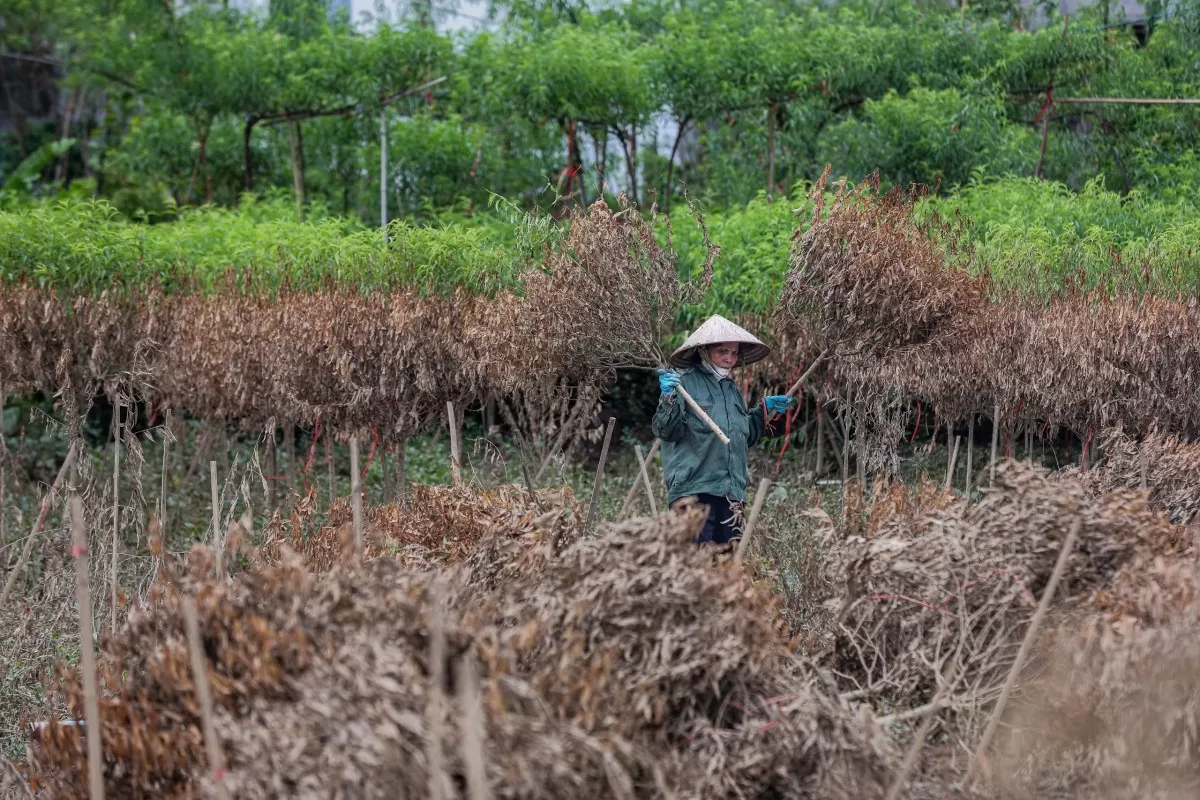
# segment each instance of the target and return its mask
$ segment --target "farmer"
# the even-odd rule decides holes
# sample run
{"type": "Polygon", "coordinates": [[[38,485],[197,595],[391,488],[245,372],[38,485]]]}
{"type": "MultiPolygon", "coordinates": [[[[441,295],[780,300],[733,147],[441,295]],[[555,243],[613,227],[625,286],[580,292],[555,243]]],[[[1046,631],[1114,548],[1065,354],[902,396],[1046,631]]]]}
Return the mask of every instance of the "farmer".
{"type": "Polygon", "coordinates": [[[768,419],[792,406],[794,399],[787,396],[768,396],[750,411],[730,376],[732,368],[758,361],[769,355],[769,348],[746,330],[718,315],[714,315],[684,341],[668,360],[675,369],[658,371],[661,395],[653,423],[653,432],[663,443],[663,459],[669,506],[674,510],[692,500],[709,507],[707,521],[695,540],[697,544],[712,543],[729,550],[741,535],[741,521],[747,486],[747,449],[761,438],[768,419]],[[681,386],[727,435],[730,444],[725,445],[703,420],[677,395],[681,386]]]}

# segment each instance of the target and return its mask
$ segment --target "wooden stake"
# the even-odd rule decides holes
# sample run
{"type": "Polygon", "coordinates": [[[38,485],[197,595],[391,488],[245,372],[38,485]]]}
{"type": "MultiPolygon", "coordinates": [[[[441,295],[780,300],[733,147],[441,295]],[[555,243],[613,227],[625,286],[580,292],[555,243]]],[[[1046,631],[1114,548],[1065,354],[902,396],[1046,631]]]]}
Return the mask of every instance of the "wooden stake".
{"type": "Polygon", "coordinates": [[[68,453],[50,489],[43,499],[38,516],[30,534],[26,540],[15,566],[12,570],[0,594],[0,607],[2,607],[13,589],[29,557],[34,542],[42,530],[49,512],[54,503],[54,499],[61,487],[66,477],[74,468],[78,452],[78,445],[72,444],[68,449],[68,453]]]}
{"type": "Polygon", "coordinates": [[[826,436],[825,425],[825,413],[818,400],[817,411],[816,456],[816,461],[814,471],[814,477],[819,477],[824,471],[825,440],[826,436]]]}
{"type": "MultiPolygon", "coordinates": [[[[629,490],[627,493],[617,517],[618,522],[623,520],[634,497],[640,484],[641,478],[640,474],[635,474],[629,490]]],[[[650,450],[646,456],[646,462],[651,463],[659,449],[660,441],[656,438],[653,442],[650,450]]]]}
{"type": "Polygon", "coordinates": [[[159,525],[164,543],[166,540],[167,510],[167,478],[168,462],[169,440],[171,435],[168,421],[166,428],[163,438],[163,445],[162,468],[160,492],[159,513],[159,525]]]}
{"type": "Polygon", "coordinates": [[[958,451],[961,440],[961,436],[956,435],[949,459],[947,472],[944,483],[944,490],[949,491],[953,485],[953,479],[957,456],[958,451]]]}
{"type": "Polygon", "coordinates": [[[331,453],[330,436],[327,435],[324,440],[324,450],[327,467],[327,477],[329,496],[329,507],[332,509],[336,499],[336,492],[334,474],[333,458],[331,453]]]}
{"type": "Polygon", "coordinates": [[[395,445],[396,456],[395,475],[395,498],[398,500],[404,496],[406,492],[406,452],[407,436],[401,436],[395,445]]]}
{"type": "Polygon", "coordinates": [[[737,549],[734,560],[736,565],[741,566],[747,551],[771,482],[769,478],[762,478],[753,502],[752,510],[737,549]]]}
{"type": "Polygon", "coordinates": [[[585,530],[590,529],[592,524],[595,519],[599,501],[604,469],[616,420],[615,417],[610,417],[607,424],[605,436],[603,442],[602,449],[594,481],[593,493],[585,526],[585,530]]]}
{"type": "Polygon", "coordinates": [[[996,466],[998,451],[998,446],[999,432],[1001,423],[1000,410],[1000,404],[996,403],[994,408],[993,425],[990,460],[989,464],[990,476],[990,485],[994,487],[996,478],[996,466]]]}
{"type": "Polygon", "coordinates": [[[219,515],[220,505],[216,461],[210,461],[210,484],[211,494],[213,539],[212,544],[216,554],[215,565],[217,577],[221,576],[223,572],[223,540],[220,534],[220,520],[219,515]]]}
{"type": "Polygon", "coordinates": [[[1016,657],[1009,671],[1001,693],[975,754],[975,759],[971,769],[972,776],[979,767],[994,736],[1017,679],[1032,646],[1064,572],[1070,555],[1081,530],[1082,520],[1076,517],[1062,546],[1050,579],[1043,592],[1039,605],[1022,641],[1016,657]]]}
{"type": "Polygon", "coordinates": [[[428,767],[428,797],[432,800],[447,800],[449,796],[442,749],[443,717],[443,695],[446,640],[442,616],[440,588],[435,585],[431,590],[429,632],[429,662],[430,688],[426,711],[426,756],[428,767]]]}
{"type": "Polygon", "coordinates": [[[225,765],[222,749],[215,730],[213,704],[206,665],[199,628],[198,615],[194,599],[185,593],[181,598],[181,608],[184,619],[191,667],[197,698],[201,713],[202,727],[210,770],[216,787],[218,797],[223,799],[229,796],[223,784],[225,765]]]}
{"type": "Polygon", "coordinates": [[[355,553],[361,561],[364,555],[362,499],[361,480],[359,469],[359,448],[357,436],[352,436],[350,440],[351,466],[351,488],[354,534],[355,553]]]}
{"type": "Polygon", "coordinates": [[[118,579],[119,516],[120,508],[119,503],[120,473],[121,423],[121,413],[122,405],[119,401],[115,408],[114,432],[113,521],[111,549],[110,580],[110,630],[115,634],[117,617],[118,579]]]}
{"type": "Polygon", "coordinates": [[[461,467],[458,436],[457,419],[453,402],[447,401],[447,409],[449,424],[451,448],[451,465],[452,481],[455,486],[461,484],[461,467]]]}
{"type": "Polygon", "coordinates": [[[272,515],[276,507],[276,477],[278,476],[277,459],[277,449],[275,439],[275,431],[273,428],[267,446],[266,458],[267,464],[267,471],[270,476],[267,482],[267,492],[268,516],[272,515]]]}
{"type": "Polygon", "coordinates": [[[94,650],[94,636],[93,613],[89,580],[89,559],[82,501],[73,491],[70,502],[72,537],[72,552],[75,561],[77,585],[77,602],[79,610],[80,645],[80,657],[85,696],[85,711],[88,777],[90,800],[103,800],[105,788],[103,775],[102,744],[102,725],[99,708],[99,693],[94,650]]]}
{"type": "Polygon", "coordinates": [[[462,722],[460,728],[461,733],[460,748],[466,774],[468,800],[490,800],[491,796],[486,774],[486,757],[484,747],[486,741],[485,722],[478,678],[472,653],[468,652],[457,662],[456,681],[462,722]]]}
{"type": "Polygon", "coordinates": [[[296,465],[295,436],[295,425],[291,422],[285,422],[285,432],[286,452],[288,467],[288,483],[289,497],[295,493],[296,489],[296,465]]]}
{"type": "Polygon", "coordinates": [[[1148,487],[1148,459],[1145,448],[1147,444],[1143,441],[1139,447],[1140,475],[1140,488],[1145,491],[1148,487]]]}
{"type": "Polygon", "coordinates": [[[965,480],[965,492],[968,498],[970,497],[972,483],[973,463],[974,420],[975,416],[973,412],[969,417],[967,444],[966,479],[965,480]]]}
{"type": "Polygon", "coordinates": [[[640,474],[644,484],[651,511],[652,517],[657,517],[658,513],[653,491],[646,465],[646,461],[643,456],[640,445],[635,445],[635,452],[639,465],[640,474]]]}
{"type": "Polygon", "coordinates": [[[953,423],[947,422],[947,477],[946,490],[953,486],[953,481],[951,477],[954,471],[954,460],[956,455],[955,448],[955,444],[957,440],[954,435],[953,423]]]}

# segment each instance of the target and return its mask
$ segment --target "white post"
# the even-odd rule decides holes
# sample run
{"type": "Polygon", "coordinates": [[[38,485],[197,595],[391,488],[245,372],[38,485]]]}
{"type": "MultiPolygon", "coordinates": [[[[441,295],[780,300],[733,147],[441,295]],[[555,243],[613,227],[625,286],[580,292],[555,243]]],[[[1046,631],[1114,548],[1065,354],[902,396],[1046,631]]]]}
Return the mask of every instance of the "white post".
{"type": "Polygon", "coordinates": [[[380,113],[380,140],[381,144],[380,165],[380,176],[381,180],[380,199],[381,225],[385,243],[387,239],[388,211],[387,198],[388,167],[387,158],[388,126],[386,114],[386,106],[382,106],[380,113]]]}

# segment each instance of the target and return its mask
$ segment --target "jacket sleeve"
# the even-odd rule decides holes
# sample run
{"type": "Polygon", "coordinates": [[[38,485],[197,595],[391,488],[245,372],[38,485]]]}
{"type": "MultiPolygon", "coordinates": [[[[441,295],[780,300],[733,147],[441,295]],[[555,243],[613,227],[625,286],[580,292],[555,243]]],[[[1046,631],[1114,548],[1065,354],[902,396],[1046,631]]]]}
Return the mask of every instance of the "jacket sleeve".
{"type": "Polygon", "coordinates": [[[686,422],[684,418],[683,401],[677,397],[673,398],[664,396],[659,399],[658,407],[652,421],[652,428],[656,437],[665,442],[678,443],[683,439],[686,433],[686,422]]]}
{"type": "Polygon", "coordinates": [[[753,447],[762,437],[766,428],[765,417],[765,411],[763,403],[760,401],[748,414],[749,430],[747,442],[747,447],[753,447]]]}

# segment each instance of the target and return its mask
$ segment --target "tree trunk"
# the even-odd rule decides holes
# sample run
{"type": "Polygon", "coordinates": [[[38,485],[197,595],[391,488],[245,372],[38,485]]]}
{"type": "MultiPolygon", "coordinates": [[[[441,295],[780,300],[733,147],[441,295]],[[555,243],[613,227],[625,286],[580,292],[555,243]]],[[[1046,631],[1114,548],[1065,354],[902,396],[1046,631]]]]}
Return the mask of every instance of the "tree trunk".
{"type": "Polygon", "coordinates": [[[6,102],[12,121],[14,133],[16,136],[19,150],[23,158],[29,155],[27,148],[26,135],[26,116],[24,110],[18,106],[13,96],[10,82],[3,64],[3,59],[0,59],[0,85],[3,89],[6,102]]]}
{"type": "Polygon", "coordinates": [[[254,116],[248,116],[245,122],[243,132],[243,183],[245,191],[253,191],[254,185],[254,181],[251,145],[253,129],[258,122],[258,118],[254,116]]]}
{"type": "Polygon", "coordinates": [[[299,121],[289,121],[289,127],[291,150],[291,163],[294,194],[297,207],[302,214],[305,202],[304,163],[302,135],[299,121]]]}
{"type": "MultiPolygon", "coordinates": [[[[79,101],[82,90],[75,92],[68,92],[65,110],[62,118],[58,140],[62,141],[68,138],[76,105],[79,101]]],[[[65,152],[60,156],[56,169],[56,182],[66,185],[68,176],[69,158],[69,152],[65,152]]]]}
{"type": "Polygon", "coordinates": [[[667,167],[666,183],[663,194],[664,212],[669,213],[669,208],[671,193],[674,163],[680,144],[687,127],[691,121],[690,115],[684,115],[679,121],[678,129],[670,154],[667,167]]]}
{"type": "Polygon", "coordinates": [[[1044,179],[1044,167],[1048,143],[1048,130],[1049,118],[1053,108],[1052,102],[1053,80],[1046,90],[1046,100],[1042,110],[1042,130],[1039,159],[1035,171],[1035,178],[1039,179],[1044,179]]]}
{"type": "Polygon", "coordinates": [[[768,108],[768,142],[767,175],[767,197],[769,202],[773,199],[775,187],[775,152],[776,124],[778,105],[772,102],[768,108]]]}

